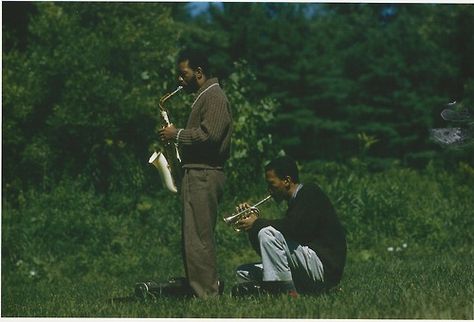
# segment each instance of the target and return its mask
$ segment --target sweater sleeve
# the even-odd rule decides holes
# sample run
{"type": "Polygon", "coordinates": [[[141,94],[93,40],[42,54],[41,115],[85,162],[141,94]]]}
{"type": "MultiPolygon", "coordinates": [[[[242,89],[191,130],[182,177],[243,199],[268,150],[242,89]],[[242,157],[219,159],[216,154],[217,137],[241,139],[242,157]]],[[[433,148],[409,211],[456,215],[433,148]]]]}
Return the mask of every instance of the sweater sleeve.
{"type": "Polygon", "coordinates": [[[192,145],[198,143],[218,144],[222,138],[230,123],[229,109],[227,100],[222,96],[213,96],[209,95],[204,103],[204,106],[201,112],[201,120],[199,126],[190,128],[184,129],[179,133],[178,143],[184,145],[192,145]]]}

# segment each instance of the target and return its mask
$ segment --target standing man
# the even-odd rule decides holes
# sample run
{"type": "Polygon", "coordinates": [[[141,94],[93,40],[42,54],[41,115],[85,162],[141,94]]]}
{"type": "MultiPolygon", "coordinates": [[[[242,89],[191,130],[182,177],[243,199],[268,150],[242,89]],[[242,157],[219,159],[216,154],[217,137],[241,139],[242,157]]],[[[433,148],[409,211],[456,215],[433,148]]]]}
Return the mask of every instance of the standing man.
{"type": "Polygon", "coordinates": [[[196,52],[183,51],[178,58],[178,70],[180,83],[188,93],[195,93],[186,127],[178,129],[173,125],[160,130],[160,136],[163,141],[173,140],[178,143],[184,171],[184,175],[181,186],[181,195],[183,203],[182,234],[183,258],[186,275],[190,286],[198,297],[207,297],[219,295],[219,287],[215,240],[214,236],[217,214],[217,208],[223,194],[225,176],[223,171],[224,165],[229,156],[232,130],[232,117],[229,103],[216,78],[211,78],[207,57],[196,52]]]}
{"type": "MultiPolygon", "coordinates": [[[[270,162],[265,168],[265,178],[269,192],[277,203],[285,199],[289,205],[286,214],[282,219],[271,220],[258,217],[254,214],[240,221],[237,227],[247,231],[253,247],[261,257],[263,263],[248,264],[240,266],[237,270],[237,278],[242,283],[233,288],[233,295],[245,295],[263,292],[274,293],[286,293],[293,297],[298,297],[298,292],[311,293],[316,293],[330,288],[338,284],[342,276],[346,257],[346,242],[344,230],[329,199],[317,185],[312,183],[303,184],[299,182],[298,170],[295,161],[289,157],[280,157],[270,162]]],[[[249,204],[241,204],[237,210],[248,208],[249,204]]]]}

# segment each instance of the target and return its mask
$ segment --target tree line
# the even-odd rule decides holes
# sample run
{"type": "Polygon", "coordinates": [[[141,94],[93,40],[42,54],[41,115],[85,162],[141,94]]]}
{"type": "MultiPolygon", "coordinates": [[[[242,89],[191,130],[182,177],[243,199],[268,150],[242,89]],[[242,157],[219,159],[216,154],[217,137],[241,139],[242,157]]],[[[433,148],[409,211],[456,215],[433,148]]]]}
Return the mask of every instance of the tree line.
{"type": "MultiPolygon", "coordinates": [[[[7,194],[31,185],[46,188],[65,177],[84,179],[101,191],[124,188],[142,192],[156,176],[145,162],[157,143],[157,102],[160,96],[176,88],[175,57],[184,46],[205,50],[232,103],[236,129],[232,157],[228,166],[234,178],[251,178],[261,171],[261,163],[282,150],[300,160],[344,160],[355,156],[381,159],[398,159],[410,165],[423,165],[431,159],[447,157],[428,139],[429,128],[444,126],[439,113],[447,103],[455,100],[472,107],[474,99],[474,76],[472,60],[474,52],[474,7],[470,5],[241,3],[211,4],[208,11],[193,16],[186,3],[129,3],[3,2],[2,99],[2,185],[7,194]]],[[[184,126],[191,97],[179,96],[170,101],[174,123],[184,126]]],[[[463,151],[461,158],[472,157],[472,153],[463,151]]]]}
{"type": "Polygon", "coordinates": [[[429,142],[429,128],[444,126],[439,114],[448,102],[459,101],[472,108],[474,96],[474,68],[472,62],[474,55],[474,37],[471,31],[474,27],[474,7],[470,5],[352,4],[255,4],[224,3],[222,7],[212,6],[210,12],[193,19],[201,28],[189,37],[213,54],[216,62],[222,71],[232,61],[243,58],[250,62],[258,81],[253,85],[255,96],[272,96],[281,104],[272,132],[288,151],[300,158],[344,159],[360,152],[361,137],[373,138],[377,143],[371,147],[371,155],[384,158],[412,159],[433,157],[437,149],[429,142]]]}

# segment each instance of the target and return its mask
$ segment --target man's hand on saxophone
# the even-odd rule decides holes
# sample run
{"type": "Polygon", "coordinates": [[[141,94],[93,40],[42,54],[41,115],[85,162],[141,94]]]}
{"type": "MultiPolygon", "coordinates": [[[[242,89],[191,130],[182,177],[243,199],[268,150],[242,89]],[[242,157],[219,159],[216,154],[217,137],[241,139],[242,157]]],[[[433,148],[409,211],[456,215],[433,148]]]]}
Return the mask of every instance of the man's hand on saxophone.
{"type": "Polygon", "coordinates": [[[165,127],[159,130],[160,139],[163,141],[168,141],[176,139],[177,133],[178,131],[176,127],[172,124],[170,124],[170,126],[165,127]]]}

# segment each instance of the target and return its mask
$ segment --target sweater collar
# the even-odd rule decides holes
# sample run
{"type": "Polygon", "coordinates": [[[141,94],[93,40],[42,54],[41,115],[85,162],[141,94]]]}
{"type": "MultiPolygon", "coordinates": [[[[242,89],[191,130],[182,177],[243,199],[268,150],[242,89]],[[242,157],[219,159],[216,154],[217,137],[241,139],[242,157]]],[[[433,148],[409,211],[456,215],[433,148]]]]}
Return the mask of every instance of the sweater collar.
{"type": "Polygon", "coordinates": [[[298,193],[303,186],[303,184],[299,183],[295,190],[295,191],[292,196],[288,202],[288,205],[291,205],[294,201],[296,198],[298,194],[298,193]]]}
{"type": "Polygon", "coordinates": [[[195,97],[197,97],[204,91],[212,85],[218,83],[218,79],[216,78],[211,78],[207,80],[206,81],[202,86],[201,86],[197,92],[196,91],[195,97]]]}
{"type": "Polygon", "coordinates": [[[195,96],[194,102],[192,103],[191,108],[194,108],[194,106],[202,95],[208,90],[212,87],[217,86],[219,86],[218,79],[216,78],[211,78],[206,81],[197,92],[195,96]]]}

